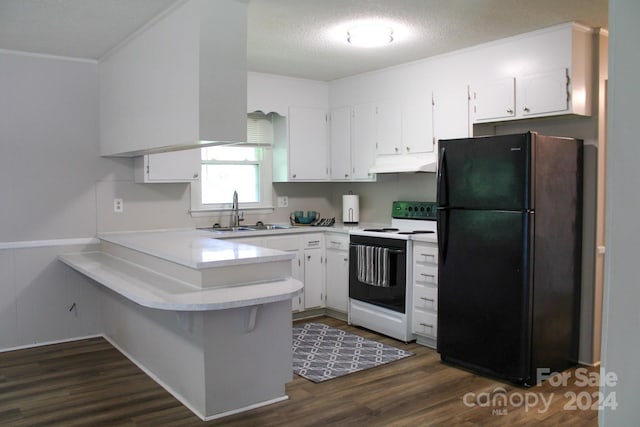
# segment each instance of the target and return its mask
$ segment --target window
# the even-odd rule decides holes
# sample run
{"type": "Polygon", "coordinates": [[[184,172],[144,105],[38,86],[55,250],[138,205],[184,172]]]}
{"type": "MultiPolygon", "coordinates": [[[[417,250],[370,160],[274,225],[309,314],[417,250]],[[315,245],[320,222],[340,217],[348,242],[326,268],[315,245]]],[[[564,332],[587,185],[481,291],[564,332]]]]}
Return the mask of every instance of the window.
{"type": "Polygon", "coordinates": [[[231,207],[234,190],[238,192],[238,197],[241,209],[272,208],[271,191],[271,145],[273,141],[273,128],[271,116],[260,113],[253,113],[248,115],[247,144],[205,147],[201,149],[201,169],[200,180],[192,185],[191,191],[192,197],[192,210],[196,211],[219,210],[226,210],[231,207]]]}

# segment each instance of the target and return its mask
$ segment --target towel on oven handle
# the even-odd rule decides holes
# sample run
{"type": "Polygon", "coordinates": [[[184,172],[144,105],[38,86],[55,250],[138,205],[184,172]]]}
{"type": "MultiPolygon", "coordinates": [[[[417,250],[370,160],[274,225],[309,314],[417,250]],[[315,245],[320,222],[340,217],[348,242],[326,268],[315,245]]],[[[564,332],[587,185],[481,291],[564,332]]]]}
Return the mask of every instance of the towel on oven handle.
{"type": "Polygon", "coordinates": [[[356,248],[357,263],[356,274],[359,282],[373,286],[382,287],[390,287],[389,275],[390,269],[390,252],[388,248],[366,245],[357,245],[356,248]]]}

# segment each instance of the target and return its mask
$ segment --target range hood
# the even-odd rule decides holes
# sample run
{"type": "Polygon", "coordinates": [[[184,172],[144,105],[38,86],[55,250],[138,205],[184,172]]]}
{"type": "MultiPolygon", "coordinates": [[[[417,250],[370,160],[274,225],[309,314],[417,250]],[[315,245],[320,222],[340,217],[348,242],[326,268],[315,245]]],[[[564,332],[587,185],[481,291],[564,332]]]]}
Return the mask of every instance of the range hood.
{"type": "Polygon", "coordinates": [[[420,154],[398,155],[384,155],[376,156],[374,165],[370,168],[369,172],[378,174],[385,173],[403,173],[426,172],[437,172],[437,158],[436,153],[422,153],[420,154]]]}
{"type": "Polygon", "coordinates": [[[135,156],[207,146],[243,143],[247,137],[247,57],[246,53],[248,5],[246,0],[185,0],[177,2],[165,12],[99,61],[100,109],[100,155],[105,156],[135,156]]]}

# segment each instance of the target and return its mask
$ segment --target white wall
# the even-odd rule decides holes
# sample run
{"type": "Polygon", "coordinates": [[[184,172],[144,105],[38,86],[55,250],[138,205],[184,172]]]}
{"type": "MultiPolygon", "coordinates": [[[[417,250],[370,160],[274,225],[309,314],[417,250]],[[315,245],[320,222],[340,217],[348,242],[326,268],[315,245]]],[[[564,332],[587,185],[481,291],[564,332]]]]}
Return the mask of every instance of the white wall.
{"type": "Polygon", "coordinates": [[[95,206],[96,202],[95,181],[131,178],[131,161],[127,159],[106,159],[98,157],[98,106],[97,67],[95,63],[52,59],[32,56],[0,53],[0,116],[3,121],[0,125],[0,194],[4,195],[0,210],[0,242],[95,236],[96,224],[95,206]]]}
{"type": "Polygon", "coordinates": [[[94,237],[96,230],[96,181],[132,178],[132,161],[124,159],[113,160],[98,158],[97,93],[97,67],[95,63],[57,59],[0,52],[0,192],[2,199],[0,214],[0,348],[10,348],[95,334],[100,332],[100,306],[91,283],[56,260],[59,251],[83,249],[84,245],[71,245],[69,239],[94,237]]]}
{"type": "Polygon", "coordinates": [[[638,194],[640,147],[637,134],[638,111],[640,63],[637,42],[640,38],[640,27],[637,22],[640,17],[640,3],[636,0],[610,0],[609,7],[610,32],[609,57],[607,164],[606,240],[604,322],[603,329],[603,367],[608,372],[615,372],[618,378],[617,384],[601,388],[605,398],[614,392],[619,406],[615,410],[607,407],[600,415],[600,424],[604,426],[637,426],[640,419],[640,407],[638,403],[638,391],[640,387],[640,373],[637,362],[640,345],[640,311],[637,306],[640,299],[640,284],[638,278],[638,249],[640,245],[640,222],[637,215],[640,210],[640,198],[638,194]]]}

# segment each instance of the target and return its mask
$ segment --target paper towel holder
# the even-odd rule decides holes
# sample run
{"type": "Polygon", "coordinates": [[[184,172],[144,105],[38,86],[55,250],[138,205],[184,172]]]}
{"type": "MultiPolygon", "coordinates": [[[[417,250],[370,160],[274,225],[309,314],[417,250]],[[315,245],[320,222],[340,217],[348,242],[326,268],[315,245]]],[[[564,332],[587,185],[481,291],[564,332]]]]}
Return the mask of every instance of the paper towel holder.
{"type": "Polygon", "coordinates": [[[350,191],[348,195],[343,195],[342,206],[343,204],[343,213],[342,217],[343,223],[349,225],[358,224],[359,220],[359,196],[354,194],[350,191]]]}

